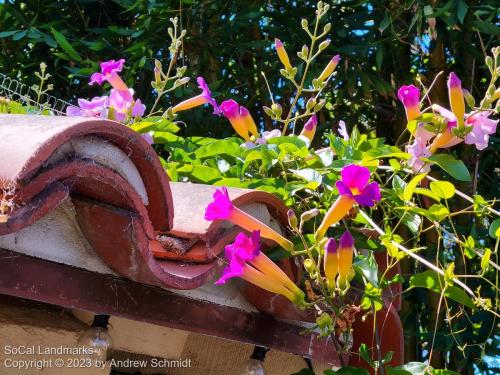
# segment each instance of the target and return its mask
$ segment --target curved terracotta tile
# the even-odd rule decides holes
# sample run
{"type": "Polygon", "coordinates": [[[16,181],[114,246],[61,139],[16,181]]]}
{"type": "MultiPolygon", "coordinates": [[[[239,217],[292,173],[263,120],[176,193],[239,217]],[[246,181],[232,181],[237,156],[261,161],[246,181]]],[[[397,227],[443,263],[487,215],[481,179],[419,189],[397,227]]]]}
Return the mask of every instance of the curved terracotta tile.
{"type": "MultiPolygon", "coordinates": [[[[225,246],[233,240],[239,230],[221,222],[210,223],[204,220],[204,211],[217,187],[182,183],[172,183],[173,197],[168,179],[155,152],[138,134],[121,124],[110,121],[92,118],[14,115],[0,115],[0,182],[15,188],[11,197],[15,204],[7,222],[0,225],[0,235],[16,232],[34,223],[69,198],[75,208],[77,221],[82,234],[107,266],[117,273],[138,282],[180,289],[189,289],[199,287],[212,278],[224,263],[219,257],[225,246]],[[140,180],[140,186],[125,175],[125,171],[109,164],[99,152],[106,152],[107,148],[98,148],[91,151],[87,147],[95,144],[108,147],[110,153],[118,150],[140,180]],[[185,253],[167,252],[156,239],[158,234],[187,239],[191,248],[185,253]]],[[[230,189],[230,195],[237,207],[259,202],[267,209],[266,213],[286,225],[286,206],[269,193],[240,189],[230,189]]]]}
{"type": "Polygon", "coordinates": [[[119,123],[107,120],[91,118],[0,114],[0,141],[2,145],[0,149],[0,181],[14,184],[18,189],[26,186],[29,182],[39,171],[54,152],[62,145],[77,138],[91,135],[99,137],[115,145],[127,155],[137,167],[146,188],[150,201],[155,203],[147,206],[150,219],[156,230],[167,231],[171,228],[173,219],[173,207],[168,178],[155,152],[141,136],[127,127],[119,123]]]}

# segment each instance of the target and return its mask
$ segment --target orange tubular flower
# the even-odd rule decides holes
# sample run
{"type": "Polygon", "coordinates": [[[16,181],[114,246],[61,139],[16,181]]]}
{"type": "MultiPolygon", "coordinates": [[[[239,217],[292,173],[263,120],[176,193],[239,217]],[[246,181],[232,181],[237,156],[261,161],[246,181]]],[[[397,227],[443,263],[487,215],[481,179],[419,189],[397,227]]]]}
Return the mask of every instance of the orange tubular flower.
{"type": "Polygon", "coordinates": [[[294,246],[291,242],[275,231],[257,219],[236,207],[234,206],[229,198],[227,188],[222,187],[221,190],[217,189],[213,196],[214,200],[207,207],[205,213],[205,219],[210,221],[217,220],[227,220],[249,231],[254,231],[259,230],[262,237],[272,240],[288,251],[293,251],[294,246]]]}
{"type": "Polygon", "coordinates": [[[463,126],[464,122],[465,106],[465,102],[460,79],[457,76],[454,72],[451,72],[447,84],[448,88],[449,98],[451,110],[458,120],[458,125],[463,126]]]}
{"type": "Polygon", "coordinates": [[[250,115],[246,109],[238,104],[235,100],[231,99],[223,101],[220,105],[220,109],[222,113],[230,122],[233,128],[238,135],[246,141],[250,140],[248,125],[248,120],[241,114],[247,114],[249,117],[250,115]],[[242,113],[242,109],[244,109],[243,113],[242,113]]]}
{"type": "Polygon", "coordinates": [[[338,273],[339,266],[338,261],[338,252],[336,240],[332,238],[329,238],[324,248],[324,272],[326,277],[327,285],[330,290],[334,290],[336,283],[336,277],[338,273]]]}
{"type": "Polygon", "coordinates": [[[339,276],[338,281],[338,285],[340,289],[344,289],[351,273],[354,249],[354,239],[348,230],[339,238],[338,261],[338,270],[339,276]]]}
{"type": "Polygon", "coordinates": [[[242,106],[240,108],[240,114],[242,118],[243,122],[245,126],[248,131],[249,132],[256,137],[258,137],[259,133],[256,125],[248,109],[242,106]]]}
{"type": "Polygon", "coordinates": [[[302,131],[300,135],[308,139],[310,144],[313,139],[316,131],[317,125],[317,118],[316,114],[313,114],[309,119],[304,126],[302,131]]]}
{"type": "Polygon", "coordinates": [[[318,78],[318,81],[321,82],[325,81],[335,70],[340,60],[340,56],[336,54],[330,61],[324,69],[318,78]]]}
{"type": "Polygon", "coordinates": [[[452,129],[456,127],[458,122],[457,118],[454,113],[438,105],[433,104],[432,109],[442,115],[446,120],[446,127],[444,131],[435,138],[431,145],[429,150],[433,154],[440,148],[445,148],[460,142],[460,138],[456,137],[452,132],[452,129]]]}
{"type": "Polygon", "coordinates": [[[292,69],[292,65],[291,64],[287,53],[284,47],[282,42],[279,39],[275,38],[275,47],[279,58],[282,63],[287,71],[292,69]]]}

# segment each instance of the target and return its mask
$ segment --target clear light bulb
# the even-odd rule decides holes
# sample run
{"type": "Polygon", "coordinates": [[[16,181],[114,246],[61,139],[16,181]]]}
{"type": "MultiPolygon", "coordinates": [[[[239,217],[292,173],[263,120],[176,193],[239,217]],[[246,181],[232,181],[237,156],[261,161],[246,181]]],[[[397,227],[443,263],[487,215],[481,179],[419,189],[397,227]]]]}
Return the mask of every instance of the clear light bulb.
{"type": "Polygon", "coordinates": [[[266,373],[262,361],[255,359],[250,359],[244,362],[240,372],[240,375],[265,375],[266,373]]]}
{"type": "Polygon", "coordinates": [[[82,355],[82,357],[91,359],[93,361],[99,361],[99,363],[103,363],[107,361],[108,356],[111,352],[113,348],[113,341],[109,333],[107,328],[109,316],[105,315],[96,315],[91,327],[85,331],[78,341],[78,345],[89,349],[87,353],[82,355]]]}
{"type": "Polygon", "coordinates": [[[265,375],[266,373],[263,363],[267,352],[269,349],[259,346],[255,346],[252,354],[249,360],[248,360],[243,363],[239,372],[240,375],[265,375]]]}

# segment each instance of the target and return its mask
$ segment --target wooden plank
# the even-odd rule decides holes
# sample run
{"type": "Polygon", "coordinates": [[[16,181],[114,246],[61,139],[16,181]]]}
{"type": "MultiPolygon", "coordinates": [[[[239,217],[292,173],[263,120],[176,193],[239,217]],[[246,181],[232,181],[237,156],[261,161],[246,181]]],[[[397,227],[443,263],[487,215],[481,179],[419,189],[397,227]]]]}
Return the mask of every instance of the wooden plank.
{"type": "Polygon", "coordinates": [[[111,275],[95,273],[65,265],[31,257],[11,251],[0,249],[0,293],[69,308],[74,308],[112,315],[178,329],[210,335],[246,343],[263,346],[311,358],[323,362],[339,365],[338,356],[331,342],[318,338],[316,334],[301,335],[303,327],[285,322],[257,313],[248,312],[235,308],[198,300],[176,294],[161,288],[138,283],[111,275]]]}

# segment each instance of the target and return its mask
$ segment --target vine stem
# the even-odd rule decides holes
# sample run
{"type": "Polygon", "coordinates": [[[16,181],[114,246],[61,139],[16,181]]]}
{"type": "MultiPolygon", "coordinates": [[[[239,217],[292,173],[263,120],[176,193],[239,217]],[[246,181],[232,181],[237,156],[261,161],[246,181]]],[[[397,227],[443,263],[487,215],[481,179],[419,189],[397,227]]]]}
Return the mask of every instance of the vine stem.
{"type": "MultiPolygon", "coordinates": [[[[441,269],[430,262],[424,258],[416,254],[402,245],[391,239],[391,243],[399,249],[407,254],[411,257],[423,264],[439,274],[445,277],[445,272],[441,269]]],[[[359,210],[360,213],[365,219],[380,235],[384,235],[385,233],[363,210],[359,210]]],[[[463,288],[462,289],[476,300],[477,299],[473,291],[469,287],[459,280],[455,279],[454,278],[453,282],[463,288]]]]}
{"type": "MultiPolygon", "coordinates": [[[[471,203],[475,203],[474,202],[473,198],[458,190],[455,190],[455,193],[459,196],[468,201],[471,203]]],[[[490,212],[498,216],[500,216],[500,212],[488,206],[486,206],[486,209],[490,212]]],[[[429,180],[434,182],[438,180],[428,175],[426,175],[425,178],[429,180]]]]}
{"type": "Polygon", "coordinates": [[[289,125],[291,121],[291,116],[296,104],[302,93],[303,88],[306,78],[310,65],[313,60],[313,51],[317,38],[318,40],[317,34],[317,30],[319,25],[320,17],[317,15],[316,19],[314,31],[313,35],[311,38],[311,43],[308,58],[304,70],[300,85],[297,89],[296,95],[293,100],[282,130],[282,135],[285,135],[289,125]]]}
{"type": "MultiPolygon", "coordinates": [[[[457,195],[470,202],[470,203],[474,203],[474,202],[473,198],[462,192],[456,189],[455,192],[457,195]]],[[[500,216],[500,211],[498,211],[488,206],[484,207],[491,213],[496,214],[494,215],[500,216]]],[[[431,176],[427,175],[426,174],[424,178],[425,178],[433,182],[440,181],[435,178],[431,176]]],[[[380,166],[377,168],[384,170],[392,170],[392,168],[387,166],[380,166]]],[[[413,174],[413,172],[407,169],[403,169],[403,171],[409,173],[413,174]]]]}

